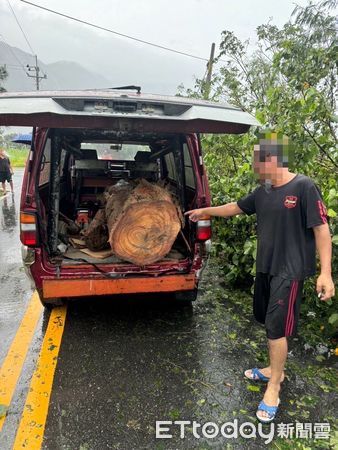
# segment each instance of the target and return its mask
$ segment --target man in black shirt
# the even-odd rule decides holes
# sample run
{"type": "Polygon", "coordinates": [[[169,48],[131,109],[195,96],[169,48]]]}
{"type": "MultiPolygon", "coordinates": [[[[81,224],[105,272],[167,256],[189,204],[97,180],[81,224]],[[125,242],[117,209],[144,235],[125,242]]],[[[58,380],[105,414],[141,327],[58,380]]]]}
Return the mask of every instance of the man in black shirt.
{"type": "Polygon", "coordinates": [[[6,181],[10,183],[11,191],[13,194],[14,190],[12,179],[13,170],[11,166],[10,161],[5,152],[3,149],[0,149],[0,181],[2,184],[2,188],[4,193],[6,192],[6,188],[5,183],[6,181]]]}
{"type": "Polygon", "coordinates": [[[210,207],[192,210],[185,213],[194,223],[206,215],[228,217],[244,213],[248,215],[257,214],[257,243],[256,274],[254,288],[253,309],[255,318],[265,325],[268,341],[270,366],[260,369],[256,368],[245,371],[245,376],[250,379],[268,382],[263,401],[258,405],[257,418],[263,422],[271,422],[275,417],[279,402],[280,383],[284,380],[284,368],[287,356],[287,338],[296,334],[302,290],[304,279],[316,273],[316,247],[319,254],[322,271],[318,277],[316,289],[319,297],[325,301],[334,296],[334,286],[331,275],[331,239],[326,210],[320,191],[313,181],[306,176],[289,172],[288,167],[288,159],[285,153],[285,136],[284,141],[270,135],[268,139],[263,139],[255,146],[253,167],[261,185],[240,200],[216,207],[210,207]]]}

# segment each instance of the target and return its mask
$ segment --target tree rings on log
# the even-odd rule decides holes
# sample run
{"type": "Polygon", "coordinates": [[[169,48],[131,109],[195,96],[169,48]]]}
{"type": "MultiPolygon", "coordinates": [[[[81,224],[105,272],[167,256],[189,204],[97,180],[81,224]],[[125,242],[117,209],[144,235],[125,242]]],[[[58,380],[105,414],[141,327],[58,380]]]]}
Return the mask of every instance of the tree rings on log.
{"type": "Polygon", "coordinates": [[[120,218],[111,231],[109,241],[113,252],[120,258],[140,266],[151,264],[161,259],[170,251],[179,231],[181,227],[181,223],[175,206],[171,201],[165,200],[154,200],[152,201],[138,201],[130,204],[123,212],[120,218]]]}

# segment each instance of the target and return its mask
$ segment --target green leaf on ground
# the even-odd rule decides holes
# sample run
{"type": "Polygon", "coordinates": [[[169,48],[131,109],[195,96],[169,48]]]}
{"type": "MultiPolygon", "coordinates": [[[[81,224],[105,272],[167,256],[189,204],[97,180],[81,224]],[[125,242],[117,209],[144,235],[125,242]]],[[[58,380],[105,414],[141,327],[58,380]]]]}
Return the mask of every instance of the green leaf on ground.
{"type": "Polygon", "coordinates": [[[257,385],[253,385],[249,384],[248,386],[247,384],[247,388],[249,391],[256,392],[260,392],[260,387],[257,385]]]}
{"type": "Polygon", "coordinates": [[[336,324],[334,323],[338,322],[338,313],[334,313],[329,317],[328,321],[331,325],[336,324]]]}

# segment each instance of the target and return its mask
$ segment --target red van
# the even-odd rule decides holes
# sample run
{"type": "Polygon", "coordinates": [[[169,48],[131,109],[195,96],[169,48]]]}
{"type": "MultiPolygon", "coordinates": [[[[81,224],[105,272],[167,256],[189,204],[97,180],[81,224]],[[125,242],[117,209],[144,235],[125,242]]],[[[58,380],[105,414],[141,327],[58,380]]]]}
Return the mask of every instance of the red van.
{"type": "Polygon", "coordinates": [[[195,224],[187,219],[169,254],[159,262],[142,267],[118,259],[114,255],[101,259],[82,253],[70,245],[61,228],[76,222],[79,217],[90,220],[98,206],[97,199],[109,185],[119,182],[124,183],[141,177],[151,182],[166,180],[177,196],[182,211],[211,205],[207,176],[203,160],[199,133],[246,133],[251,126],[260,125],[251,115],[234,106],[189,98],[152,95],[115,90],[91,91],[53,91],[0,93],[0,126],[33,126],[33,134],[31,147],[25,170],[22,188],[20,215],[22,251],[24,265],[36,288],[44,306],[60,304],[64,298],[118,294],[161,292],[172,293],[176,298],[189,302],[196,298],[198,284],[211,244],[211,224],[209,216],[195,224]]]}

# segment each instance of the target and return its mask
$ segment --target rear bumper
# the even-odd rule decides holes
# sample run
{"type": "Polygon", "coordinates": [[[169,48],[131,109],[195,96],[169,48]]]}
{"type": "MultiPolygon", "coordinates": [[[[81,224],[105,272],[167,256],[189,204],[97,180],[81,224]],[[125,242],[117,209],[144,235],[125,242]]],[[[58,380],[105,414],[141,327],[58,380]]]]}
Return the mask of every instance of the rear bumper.
{"type": "Polygon", "coordinates": [[[197,282],[196,276],[193,272],[192,274],[173,275],[169,275],[154,277],[134,277],[110,279],[44,279],[42,282],[43,298],[64,297],[71,297],[92,296],[116,294],[129,294],[159,292],[172,292],[190,290],[197,288],[197,282]]]}

